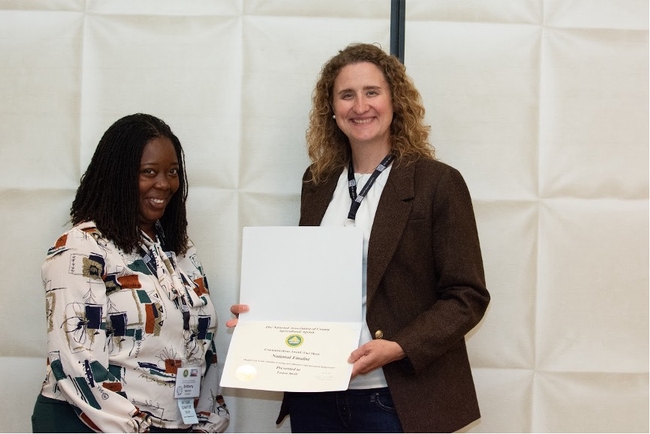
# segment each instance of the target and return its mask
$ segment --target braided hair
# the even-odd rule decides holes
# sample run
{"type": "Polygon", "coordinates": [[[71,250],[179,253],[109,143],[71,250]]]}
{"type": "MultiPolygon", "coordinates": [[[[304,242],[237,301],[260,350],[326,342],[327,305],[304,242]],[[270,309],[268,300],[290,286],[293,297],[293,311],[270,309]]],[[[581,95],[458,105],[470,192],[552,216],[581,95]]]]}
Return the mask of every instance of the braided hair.
{"type": "Polygon", "coordinates": [[[119,248],[128,253],[134,252],[138,248],[142,236],[138,225],[139,209],[139,174],[142,154],[146,144],[154,138],[163,137],[169,139],[174,146],[179,164],[179,188],[170,201],[160,221],[165,237],[166,247],[178,254],[184,254],[188,247],[186,203],[188,189],[183,150],[179,140],[164,121],[151,115],[139,113],[123,117],[110,126],[101,139],[86,171],[82,177],[70,210],[71,220],[74,225],[87,221],[94,221],[100,231],[119,248]]]}

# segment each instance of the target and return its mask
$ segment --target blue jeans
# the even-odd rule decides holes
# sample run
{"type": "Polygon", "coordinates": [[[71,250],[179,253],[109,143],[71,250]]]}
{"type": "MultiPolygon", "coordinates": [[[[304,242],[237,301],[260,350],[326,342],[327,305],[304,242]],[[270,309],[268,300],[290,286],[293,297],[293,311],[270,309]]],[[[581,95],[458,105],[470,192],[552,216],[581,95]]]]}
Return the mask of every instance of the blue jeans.
{"type": "Polygon", "coordinates": [[[292,432],[360,432],[403,432],[388,388],[380,388],[376,389],[350,390],[336,392],[322,392],[308,393],[286,392],[285,397],[289,410],[292,432]]]}

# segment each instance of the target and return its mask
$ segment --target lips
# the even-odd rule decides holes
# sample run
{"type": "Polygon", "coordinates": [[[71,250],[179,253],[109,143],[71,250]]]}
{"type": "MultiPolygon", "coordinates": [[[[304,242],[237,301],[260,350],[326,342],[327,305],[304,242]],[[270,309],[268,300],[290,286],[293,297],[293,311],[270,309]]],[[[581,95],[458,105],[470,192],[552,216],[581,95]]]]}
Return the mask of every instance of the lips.
{"type": "Polygon", "coordinates": [[[147,198],[147,201],[152,207],[157,208],[162,208],[166,205],[167,199],[165,198],[147,198]]]}

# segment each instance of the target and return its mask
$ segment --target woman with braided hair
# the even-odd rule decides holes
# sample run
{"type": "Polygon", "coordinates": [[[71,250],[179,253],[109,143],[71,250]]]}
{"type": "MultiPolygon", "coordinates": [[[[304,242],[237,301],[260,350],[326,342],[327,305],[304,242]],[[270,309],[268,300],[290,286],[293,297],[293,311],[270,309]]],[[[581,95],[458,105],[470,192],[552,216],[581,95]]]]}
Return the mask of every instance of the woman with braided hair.
{"type": "Polygon", "coordinates": [[[187,235],[186,202],[188,189],[183,150],[180,142],[165,122],[148,114],[133,114],[119,119],[105,132],[82,179],[71,208],[72,228],[61,236],[49,250],[42,268],[42,276],[46,297],[47,348],[48,352],[46,375],[33,412],[32,425],[34,432],[222,432],[228,427],[229,413],[218,390],[217,359],[214,342],[217,322],[205,275],[193,244],[187,235]]]}

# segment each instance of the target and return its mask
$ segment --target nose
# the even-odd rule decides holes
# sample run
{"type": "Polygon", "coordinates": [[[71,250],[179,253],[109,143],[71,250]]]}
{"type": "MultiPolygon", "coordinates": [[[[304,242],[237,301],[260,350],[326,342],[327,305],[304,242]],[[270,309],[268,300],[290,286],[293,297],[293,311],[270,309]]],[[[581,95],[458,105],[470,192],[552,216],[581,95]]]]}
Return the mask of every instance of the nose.
{"type": "Polygon", "coordinates": [[[167,190],[171,188],[171,184],[166,174],[162,173],[156,177],[155,187],[162,190],[167,190]]]}
{"type": "Polygon", "coordinates": [[[360,96],[355,99],[354,108],[355,112],[359,114],[363,113],[368,110],[368,105],[366,100],[364,96],[360,96]]]}

